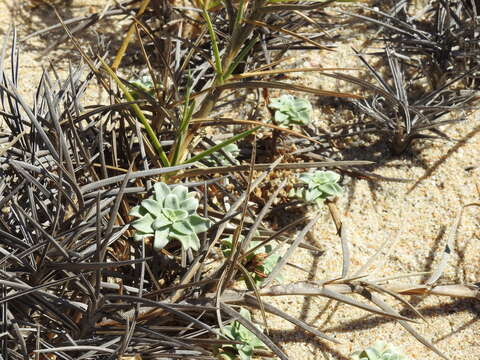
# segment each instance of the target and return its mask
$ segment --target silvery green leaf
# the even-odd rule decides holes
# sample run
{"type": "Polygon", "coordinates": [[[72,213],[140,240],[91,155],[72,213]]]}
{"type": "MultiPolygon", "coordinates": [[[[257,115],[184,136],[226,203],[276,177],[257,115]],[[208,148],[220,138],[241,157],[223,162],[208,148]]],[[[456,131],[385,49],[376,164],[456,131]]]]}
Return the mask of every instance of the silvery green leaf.
{"type": "Polygon", "coordinates": [[[169,240],[169,232],[170,232],[168,228],[164,228],[163,230],[159,230],[155,231],[155,236],[154,240],[153,247],[156,251],[158,251],[162,249],[168,244],[169,240]]]}
{"type": "Polygon", "coordinates": [[[172,229],[176,232],[183,235],[188,235],[195,232],[194,231],[194,230],[187,220],[180,220],[182,221],[178,221],[172,224],[172,229]]]}
{"type": "Polygon", "coordinates": [[[251,360],[253,353],[253,347],[248,344],[244,344],[242,345],[237,345],[237,347],[239,355],[240,360],[251,360]]]}
{"type": "Polygon", "coordinates": [[[171,193],[169,186],[162,182],[158,182],[154,184],[154,187],[155,197],[157,201],[163,201],[167,195],[171,193]]]}
{"type": "MultiPolygon", "coordinates": [[[[250,321],[251,321],[251,313],[246,309],[242,307],[239,312],[240,315],[244,318],[250,321]]],[[[240,324],[240,326],[241,326],[243,327],[244,326],[240,324]]]]}
{"type": "Polygon", "coordinates": [[[188,190],[188,188],[182,185],[179,185],[175,186],[171,193],[177,196],[179,202],[181,202],[187,198],[188,190]]]}
{"type": "Polygon", "coordinates": [[[342,194],[342,187],[337,183],[340,179],[340,175],[331,171],[316,171],[314,172],[304,173],[299,175],[299,179],[306,184],[306,185],[303,191],[303,196],[298,196],[308,202],[314,201],[320,206],[326,198],[333,196],[338,196],[342,194]]]}
{"type": "Polygon", "coordinates": [[[129,216],[131,216],[135,217],[140,218],[144,216],[148,213],[146,209],[143,208],[139,205],[132,208],[129,213],[129,216]]]}
{"type": "Polygon", "coordinates": [[[226,326],[224,326],[221,332],[229,338],[233,340],[234,338],[232,334],[232,324],[226,326]]]}
{"type": "Polygon", "coordinates": [[[352,360],[409,360],[406,356],[402,354],[393,346],[389,344],[380,341],[374,344],[374,346],[368,348],[362,351],[358,351],[352,354],[351,357],[352,360]]]}
{"type": "Polygon", "coordinates": [[[158,230],[163,227],[171,224],[172,222],[172,221],[162,214],[158,217],[156,218],[152,225],[152,229],[156,230],[154,231],[158,230]]]}
{"type": "Polygon", "coordinates": [[[304,182],[307,183],[311,181],[312,175],[313,174],[307,173],[303,173],[299,175],[299,179],[304,182]]]}
{"type": "Polygon", "coordinates": [[[140,217],[131,224],[138,232],[134,235],[136,240],[140,240],[147,236],[151,236],[155,235],[154,248],[159,249],[164,248],[170,239],[175,239],[179,240],[184,248],[198,250],[200,242],[196,233],[206,231],[210,225],[210,221],[197,215],[198,201],[195,197],[195,192],[188,192],[188,188],[182,185],[178,185],[171,190],[165,183],[159,182],[154,185],[154,196],[142,201],[140,206],[134,207],[131,211],[132,216],[140,217]]]}
{"type": "Polygon", "coordinates": [[[309,202],[312,201],[321,196],[322,192],[321,190],[316,187],[314,188],[305,190],[305,201],[309,202]]]}
{"type": "Polygon", "coordinates": [[[297,197],[300,198],[305,198],[306,194],[305,195],[306,191],[305,189],[298,189],[296,192],[297,197]]]}
{"type": "Polygon", "coordinates": [[[326,171],[325,174],[326,172],[327,181],[332,182],[338,182],[340,179],[340,175],[334,172],[330,171],[326,171]]]}
{"type": "Polygon", "coordinates": [[[153,233],[153,229],[152,226],[154,219],[150,214],[148,214],[144,216],[144,217],[134,221],[131,225],[137,230],[138,230],[144,233],[153,233]]]}
{"type": "Polygon", "coordinates": [[[156,201],[150,198],[145,200],[141,201],[141,206],[147,210],[147,211],[155,216],[160,216],[162,213],[162,202],[160,201],[156,201]]]}
{"type": "Polygon", "coordinates": [[[206,231],[210,228],[211,224],[210,220],[202,218],[202,217],[195,215],[191,215],[188,219],[188,221],[192,228],[194,229],[195,233],[201,233],[206,231]]]}
{"type": "Polygon", "coordinates": [[[295,124],[304,125],[308,124],[311,120],[311,114],[313,110],[311,103],[305,99],[297,98],[291,95],[282,95],[281,97],[277,98],[271,100],[270,107],[276,110],[274,116],[276,124],[283,125],[291,125],[295,124]]]}
{"type": "Polygon", "coordinates": [[[134,241],[140,241],[144,240],[145,237],[149,237],[155,235],[152,233],[144,233],[140,231],[137,231],[134,236],[134,241]]]}
{"type": "Polygon", "coordinates": [[[277,111],[275,114],[275,122],[280,125],[288,124],[288,115],[287,115],[284,113],[277,111]]]}
{"type": "Polygon", "coordinates": [[[179,209],[180,205],[179,201],[177,196],[173,194],[170,194],[166,196],[164,202],[164,207],[168,209],[179,209]]]}
{"type": "Polygon", "coordinates": [[[323,184],[323,183],[338,182],[340,179],[340,175],[334,172],[330,171],[318,171],[313,174],[313,179],[316,183],[323,184]]]}
{"type": "Polygon", "coordinates": [[[175,218],[177,221],[187,219],[188,215],[189,217],[189,212],[182,208],[181,209],[173,210],[173,214],[175,218]]]}
{"type": "Polygon", "coordinates": [[[194,213],[197,209],[199,205],[199,201],[195,198],[194,198],[191,197],[184,200],[180,203],[180,207],[181,209],[186,211],[190,214],[194,213]]]}
{"type": "Polygon", "coordinates": [[[199,250],[200,245],[200,241],[198,237],[195,233],[192,233],[188,235],[186,235],[179,233],[173,229],[170,231],[169,236],[180,241],[184,249],[187,250],[190,248],[195,251],[199,250]]]}
{"type": "Polygon", "coordinates": [[[263,264],[262,266],[265,274],[268,275],[273,269],[280,259],[280,255],[275,253],[271,255],[270,255],[265,259],[263,264]]]}
{"type": "Polygon", "coordinates": [[[325,183],[327,184],[323,184],[316,187],[316,190],[317,188],[321,194],[322,192],[330,196],[336,196],[341,194],[342,192],[342,190],[340,186],[336,184],[332,183],[325,183]]]}
{"type": "Polygon", "coordinates": [[[289,109],[288,108],[292,102],[293,98],[293,96],[286,94],[284,95],[283,95],[278,98],[273,98],[270,103],[271,108],[283,111],[287,109],[289,109]]]}

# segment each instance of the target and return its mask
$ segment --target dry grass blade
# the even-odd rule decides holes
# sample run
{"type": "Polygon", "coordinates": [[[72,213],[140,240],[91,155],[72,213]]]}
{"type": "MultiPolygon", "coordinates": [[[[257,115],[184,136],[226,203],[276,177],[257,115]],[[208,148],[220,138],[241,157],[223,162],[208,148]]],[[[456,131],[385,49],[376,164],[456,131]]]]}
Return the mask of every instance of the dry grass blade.
{"type": "Polygon", "coordinates": [[[459,226],[461,222],[462,217],[465,206],[457,212],[457,215],[448,235],[444,251],[443,250],[442,256],[440,262],[428,279],[425,283],[425,285],[430,286],[434,285],[442,275],[447,265],[453,250],[453,243],[459,226]]]}
{"type": "Polygon", "coordinates": [[[94,355],[98,355],[100,353],[114,354],[116,351],[112,349],[104,348],[106,347],[90,346],[82,346],[77,345],[73,346],[68,346],[53,348],[34,350],[35,353],[41,354],[56,353],[62,351],[68,352],[71,351],[90,351],[94,352],[94,355]]]}
{"type": "Polygon", "coordinates": [[[305,236],[311,229],[321,217],[321,212],[317,212],[297,236],[295,240],[288,249],[275,266],[266,279],[262,282],[261,287],[263,289],[267,288],[267,287],[279,274],[282,269],[293,254],[296,249],[305,236]]]}
{"type": "MultiPolygon", "coordinates": [[[[307,169],[327,167],[327,168],[334,167],[342,167],[355,166],[370,165],[374,162],[358,160],[360,161],[329,161],[321,162],[299,163],[281,163],[276,165],[275,168],[280,169],[307,169]]],[[[211,168],[187,170],[173,177],[177,178],[181,178],[213,174],[222,174],[234,172],[247,171],[249,170],[249,165],[235,165],[233,166],[211,167],[211,168]]],[[[267,170],[272,168],[271,164],[254,164],[254,170],[267,170]]]]}
{"type": "Polygon", "coordinates": [[[229,306],[221,302],[221,309],[230,316],[241,324],[255,335],[259,339],[269,348],[281,359],[288,360],[288,358],[278,346],[274,343],[253,324],[249,321],[243,317],[236,311],[229,306]]]}
{"type": "Polygon", "coordinates": [[[270,75],[275,75],[296,72],[304,73],[309,72],[314,72],[337,71],[359,70],[359,68],[333,68],[311,67],[305,67],[303,68],[296,68],[278,69],[262,71],[255,71],[247,72],[237,75],[232,76],[232,79],[240,79],[252,77],[258,77],[270,75]]]}
{"type": "MultiPolygon", "coordinates": [[[[400,325],[406,329],[413,336],[421,343],[427,347],[438,355],[442,358],[446,360],[451,360],[446,356],[436,347],[432,343],[426,339],[420,334],[407,322],[399,319],[398,321],[400,325]]],[[[392,308],[382,300],[373,294],[369,293],[368,294],[359,292],[364,296],[386,312],[392,314],[396,314],[395,310],[392,308]]]]}
{"type": "Polygon", "coordinates": [[[391,296],[405,305],[420,318],[424,321],[427,322],[427,321],[419,311],[411,304],[396,293],[386,288],[369,281],[363,280],[360,283],[365,285],[376,291],[381,293],[385,293],[391,296]]]}
{"type": "MultiPolygon", "coordinates": [[[[262,301],[263,306],[265,310],[272,314],[276,315],[288,321],[293,324],[314,335],[326,340],[336,343],[341,343],[338,340],[321,332],[314,327],[309,325],[303,321],[292,316],[267,303],[262,301]]],[[[259,306],[258,301],[256,298],[247,294],[244,299],[247,304],[258,307],[259,306]]]]}
{"type": "Polygon", "coordinates": [[[314,88],[298,85],[275,81],[245,81],[241,82],[231,82],[221,85],[214,87],[218,90],[233,89],[264,89],[264,88],[285,90],[308,93],[321,96],[335,97],[344,98],[357,99],[361,99],[364,97],[359,95],[348,93],[343,93],[334,91],[322,90],[314,88]]]}
{"type": "MultiPolygon", "coordinates": [[[[128,177],[130,181],[133,180],[145,177],[149,177],[172,173],[189,168],[196,164],[185,164],[168,167],[132,172],[128,177]]],[[[124,174],[97,181],[86,185],[81,188],[82,193],[86,193],[97,189],[106,186],[114,184],[121,181],[124,181],[128,174],[124,174]]]]}
{"type": "Polygon", "coordinates": [[[278,285],[267,288],[263,288],[260,292],[261,296],[283,296],[287,295],[306,296],[320,296],[335,300],[339,302],[359,308],[371,313],[400,320],[403,320],[411,322],[416,322],[416,321],[398,314],[392,314],[378,309],[367,304],[362,303],[352,298],[346,296],[334,290],[339,290],[343,292],[352,292],[350,286],[346,285],[328,285],[322,286],[317,284],[306,282],[297,282],[286,285],[278,285]]]}
{"type": "Polygon", "coordinates": [[[342,250],[342,272],[341,276],[342,278],[346,278],[348,276],[350,260],[350,255],[348,243],[349,243],[348,227],[345,223],[343,220],[341,224],[340,235],[342,250]]]}
{"type": "Polygon", "coordinates": [[[324,46],[309,38],[302,35],[286,29],[271,25],[266,24],[265,22],[257,21],[251,21],[247,20],[246,23],[261,27],[265,27],[271,30],[286,34],[299,39],[314,46],[319,49],[331,51],[333,51],[332,49],[326,46],[324,46]]]}

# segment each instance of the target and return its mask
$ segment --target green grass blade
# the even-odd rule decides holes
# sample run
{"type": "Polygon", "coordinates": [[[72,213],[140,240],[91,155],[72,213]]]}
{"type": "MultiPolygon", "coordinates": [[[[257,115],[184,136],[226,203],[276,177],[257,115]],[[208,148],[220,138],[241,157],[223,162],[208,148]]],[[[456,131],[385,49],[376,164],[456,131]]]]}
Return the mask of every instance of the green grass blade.
{"type": "Polygon", "coordinates": [[[258,37],[254,37],[256,38],[251,39],[249,43],[244,46],[243,48],[234,60],[225,73],[223,77],[224,79],[228,79],[228,78],[233,72],[239,64],[242,60],[243,61],[248,54],[252,47],[257,43],[258,39],[258,37]]]}
{"type": "MultiPolygon", "coordinates": [[[[139,106],[136,104],[131,104],[130,106],[134,112],[137,117],[143,125],[152,144],[158,155],[163,166],[166,167],[170,166],[170,163],[166,154],[163,149],[159,140],[139,106]]],[[[100,58],[99,58],[104,68],[109,74],[122,92],[125,97],[128,101],[135,101],[125,85],[121,81],[117,76],[113,70],[100,58]]]]}
{"type": "Polygon", "coordinates": [[[184,106],[183,111],[182,118],[177,134],[177,138],[175,142],[174,151],[172,160],[172,164],[176,164],[179,158],[182,158],[180,152],[183,147],[185,137],[190,121],[192,117],[195,106],[195,99],[190,105],[190,100],[192,81],[190,71],[188,74],[188,81],[186,89],[184,106]]]}
{"type": "Polygon", "coordinates": [[[221,84],[223,81],[223,72],[222,67],[216,34],[213,27],[207,8],[203,5],[202,10],[203,16],[207,24],[208,31],[211,39],[212,47],[213,52],[215,60],[215,70],[217,74],[217,78],[219,79],[221,84]]]}
{"type": "Polygon", "coordinates": [[[185,163],[189,163],[201,160],[203,158],[217,151],[230,144],[240,140],[251,134],[259,129],[262,126],[257,126],[249,130],[243,132],[225,141],[206,150],[186,161],[185,163]]]}

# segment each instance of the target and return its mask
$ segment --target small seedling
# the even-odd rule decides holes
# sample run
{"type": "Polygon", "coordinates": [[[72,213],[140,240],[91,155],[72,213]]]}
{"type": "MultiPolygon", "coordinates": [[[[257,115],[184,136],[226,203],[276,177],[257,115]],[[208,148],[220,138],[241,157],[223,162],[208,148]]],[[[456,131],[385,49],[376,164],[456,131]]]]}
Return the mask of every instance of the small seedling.
{"type": "MultiPolygon", "coordinates": [[[[246,257],[244,265],[247,270],[251,272],[252,278],[258,287],[264,279],[270,274],[275,266],[281,258],[277,252],[272,254],[273,248],[271,244],[267,244],[260,247],[246,257]]],[[[231,253],[233,237],[229,236],[221,242],[222,251],[225,257],[228,257],[231,253]]],[[[251,241],[249,249],[252,249],[260,244],[260,241],[251,241]]],[[[247,286],[250,284],[246,280],[247,286]]],[[[277,280],[281,280],[281,278],[277,278],[277,280]]]]}
{"type": "Polygon", "coordinates": [[[308,125],[311,120],[311,116],[313,109],[311,104],[308,100],[295,97],[291,95],[282,95],[281,97],[272,99],[269,106],[275,110],[274,120],[277,125],[290,126],[295,125],[308,125]]]}
{"type": "Polygon", "coordinates": [[[297,197],[308,203],[315,202],[320,206],[327,198],[342,195],[342,189],[338,182],[340,179],[340,175],[331,171],[316,171],[300,174],[299,179],[307,186],[296,190],[292,189],[290,195],[297,197]]]}
{"type": "MultiPolygon", "coordinates": [[[[246,360],[250,360],[253,355],[254,349],[259,348],[265,349],[267,348],[261,340],[254,334],[237,321],[233,321],[230,325],[223,327],[222,333],[230,339],[240,342],[242,344],[228,345],[222,345],[219,355],[220,359],[231,360],[235,359],[246,360]]],[[[249,311],[243,308],[240,311],[240,315],[251,322],[251,315],[249,311]]],[[[255,325],[258,329],[262,330],[261,327],[256,324],[255,325]]]]}
{"type": "Polygon", "coordinates": [[[197,234],[206,231],[211,225],[209,220],[201,217],[196,214],[199,203],[195,197],[195,192],[188,192],[188,188],[182,185],[177,185],[172,189],[163,182],[159,182],[154,185],[154,195],[146,200],[142,201],[140,205],[136,206],[130,211],[129,215],[139,218],[131,223],[136,232],[134,238],[137,242],[147,237],[154,237],[153,248],[158,251],[163,248],[173,239],[179,240],[185,250],[188,249],[198,250],[200,246],[200,242],[197,234]]]}
{"type": "MultiPolygon", "coordinates": [[[[213,166],[218,163],[222,166],[232,165],[231,161],[221,152],[217,151],[204,159],[208,166],[213,166]]],[[[238,160],[235,159],[240,155],[240,150],[235,143],[231,143],[221,149],[226,153],[233,159],[235,164],[239,164],[238,160]]]]}
{"type": "Polygon", "coordinates": [[[393,346],[389,344],[380,341],[374,344],[374,346],[361,351],[356,352],[351,355],[351,360],[409,360],[409,358],[402,354],[393,346]]]}

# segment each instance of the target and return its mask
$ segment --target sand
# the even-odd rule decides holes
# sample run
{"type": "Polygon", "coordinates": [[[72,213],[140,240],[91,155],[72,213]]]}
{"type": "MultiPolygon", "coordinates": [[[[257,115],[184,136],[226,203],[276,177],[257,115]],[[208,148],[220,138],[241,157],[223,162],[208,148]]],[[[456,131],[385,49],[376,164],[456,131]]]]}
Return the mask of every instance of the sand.
{"type": "MultiPolygon", "coordinates": [[[[343,218],[350,228],[351,273],[355,272],[379,247],[387,239],[391,241],[390,251],[374,269],[373,278],[381,278],[395,275],[432,270],[439,261],[447,236],[456,215],[462,205],[480,200],[480,124],[477,113],[470,113],[464,123],[444,127],[444,131],[458,142],[419,143],[409,154],[393,158],[383,144],[367,147],[360,143],[354,151],[350,150],[341,155],[345,159],[380,160],[380,164],[369,170],[384,176],[413,179],[412,183],[374,182],[346,177],[343,181],[346,191],[337,203],[343,218]]],[[[400,346],[411,359],[440,359],[406,332],[398,323],[343,305],[332,315],[332,305],[325,310],[326,299],[301,297],[272,298],[272,303],[292,315],[298,317],[341,341],[340,345],[331,344],[307,334],[290,324],[273,316],[268,317],[271,336],[292,359],[348,359],[349,354],[381,340],[400,346]]],[[[426,317],[427,323],[413,324],[415,328],[450,358],[456,360],[480,360],[480,300],[428,296],[407,298],[426,317]]],[[[307,250],[297,250],[291,262],[305,269],[303,271],[290,267],[284,273],[284,283],[306,280],[319,280],[339,276],[341,271],[341,248],[333,223],[326,212],[307,240],[324,250],[323,256],[312,257],[307,250]]],[[[480,211],[475,207],[466,211],[455,238],[453,254],[440,284],[480,282],[480,211]]],[[[41,75],[42,67],[61,56],[58,66],[66,72],[68,60],[79,61],[70,44],[62,45],[57,50],[44,56],[45,40],[36,38],[22,44],[21,68],[21,93],[31,97],[41,75]]],[[[51,11],[43,5],[21,12],[16,1],[2,1],[0,5],[0,34],[5,34],[11,21],[16,23],[20,38],[48,24],[56,23],[51,11]]],[[[322,64],[349,66],[360,66],[346,44],[340,51],[341,55],[323,52],[322,64]]],[[[65,18],[98,11],[106,1],[74,1],[74,7],[64,14],[65,18]]],[[[306,74],[291,80],[298,83],[312,82],[333,89],[339,86],[335,81],[322,79],[320,75],[306,74]]],[[[330,116],[317,109],[318,126],[327,126],[330,116]]],[[[297,61],[315,66],[320,58],[313,54],[297,61]]],[[[87,43],[94,35],[90,32],[82,35],[82,40],[87,43]]],[[[425,280],[425,276],[401,280],[415,282],[425,280]]],[[[93,93],[87,101],[94,103],[100,101],[93,93]]],[[[351,40],[356,46],[361,43],[361,39],[353,36],[351,40]]],[[[396,301],[389,301],[400,309],[396,301]]]]}

